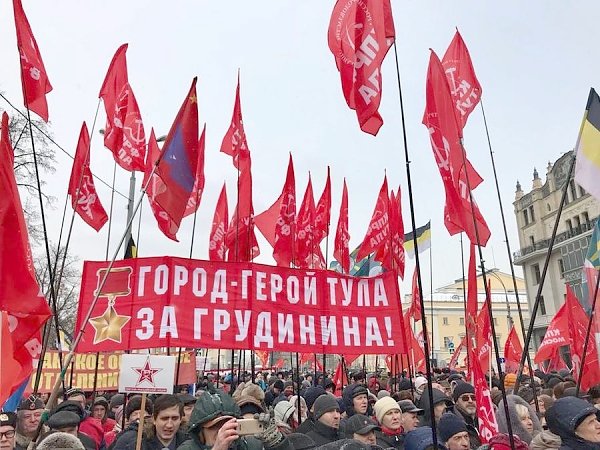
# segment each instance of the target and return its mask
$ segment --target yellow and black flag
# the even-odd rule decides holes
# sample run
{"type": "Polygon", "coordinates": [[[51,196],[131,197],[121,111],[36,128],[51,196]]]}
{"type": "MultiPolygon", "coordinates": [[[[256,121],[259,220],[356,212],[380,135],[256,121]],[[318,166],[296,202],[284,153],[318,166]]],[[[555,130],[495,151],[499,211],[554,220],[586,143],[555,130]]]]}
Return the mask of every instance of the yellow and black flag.
{"type": "MultiPolygon", "coordinates": [[[[430,220],[427,224],[416,229],[415,234],[416,234],[419,253],[431,247],[431,225],[430,220]]],[[[413,232],[410,232],[404,235],[404,248],[405,252],[410,258],[414,258],[414,243],[413,232]]]]}
{"type": "Polygon", "coordinates": [[[132,236],[130,236],[128,241],[127,244],[125,251],[124,259],[137,258],[137,247],[134,240],[132,236]]]}
{"type": "Polygon", "coordinates": [[[600,98],[594,89],[591,87],[585,112],[577,142],[576,152],[575,181],[588,192],[595,197],[600,200],[600,98]]]}

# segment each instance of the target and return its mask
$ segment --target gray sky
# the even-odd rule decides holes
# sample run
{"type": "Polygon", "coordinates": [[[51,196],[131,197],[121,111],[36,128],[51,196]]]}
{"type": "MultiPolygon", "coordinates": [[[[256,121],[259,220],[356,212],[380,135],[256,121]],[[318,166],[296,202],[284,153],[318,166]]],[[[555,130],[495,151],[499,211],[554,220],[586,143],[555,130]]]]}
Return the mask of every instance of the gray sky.
{"type": "MultiPolygon", "coordinates": [[[[289,150],[293,152],[299,202],[310,170],[317,199],[325,182],[326,166],[331,165],[333,195],[331,243],[332,250],[344,175],[349,185],[351,247],[358,245],[364,236],[385,169],[391,189],[402,185],[405,228],[410,229],[409,205],[393,49],[389,52],[382,69],[383,97],[379,111],[385,122],[376,138],[360,131],[355,114],[345,104],[335,63],[327,45],[327,29],[334,1],[131,1],[105,0],[101,2],[62,0],[49,2],[22,0],[54,89],[48,96],[51,127],[56,141],[73,154],[83,119],[91,130],[96,110],[98,92],[116,47],[128,41],[129,79],[139,103],[148,136],[152,126],[158,135],[167,133],[193,77],[197,75],[200,122],[207,122],[206,161],[206,187],[197,218],[194,258],[207,258],[207,240],[214,209],[223,179],[227,180],[231,211],[234,205],[236,175],[230,159],[218,151],[232,114],[237,69],[241,68],[241,99],[246,132],[253,160],[255,211],[262,212],[279,195],[284,180],[289,150]]],[[[513,251],[519,248],[512,205],[517,178],[530,191],[534,165],[544,179],[546,164],[574,146],[590,86],[597,86],[600,65],[595,37],[600,8],[598,1],[508,1],[502,2],[392,1],[395,22],[418,226],[431,219],[435,288],[461,276],[459,237],[450,237],[443,225],[444,193],[425,127],[421,125],[429,47],[442,57],[458,26],[470,51],[481,86],[513,251]]],[[[471,116],[465,130],[465,143],[471,161],[486,181],[474,193],[493,234],[485,252],[486,266],[509,270],[483,122],[479,106],[471,116]]],[[[0,88],[15,104],[23,104],[11,1],[0,3],[0,54],[3,65],[0,88]]],[[[192,218],[186,219],[179,232],[180,243],[173,243],[161,234],[144,199],[140,243],[140,256],[189,255],[192,218]]],[[[104,260],[108,226],[97,234],[77,217],[71,250],[83,260],[104,260]]],[[[72,160],[58,151],[57,175],[47,179],[49,192],[58,198],[56,209],[47,211],[51,239],[56,243],[72,160]]],[[[92,144],[92,172],[110,182],[114,161],[97,131],[105,122],[104,106],[100,107],[92,144]]],[[[125,225],[125,199],[115,196],[112,250],[125,225]]],[[[126,194],[130,174],[117,169],[117,189],[126,194]]],[[[273,263],[270,246],[262,238],[260,262],[273,263]]],[[[110,190],[97,183],[98,194],[108,212],[110,190]]],[[[409,260],[402,294],[409,292],[413,261],[409,260]]],[[[424,268],[428,274],[428,254],[424,254],[424,268]]],[[[10,108],[0,99],[0,109],[10,108]]]]}

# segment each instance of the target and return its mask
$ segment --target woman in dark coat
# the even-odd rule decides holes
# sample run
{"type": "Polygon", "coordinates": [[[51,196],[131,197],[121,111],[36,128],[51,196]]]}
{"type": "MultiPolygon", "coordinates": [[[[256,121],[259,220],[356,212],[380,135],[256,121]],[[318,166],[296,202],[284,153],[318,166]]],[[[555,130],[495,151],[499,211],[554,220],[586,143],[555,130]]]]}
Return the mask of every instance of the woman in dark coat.
{"type": "Polygon", "coordinates": [[[599,411],[589,403],[581,399],[574,397],[564,397],[555,401],[553,406],[546,413],[546,421],[549,428],[556,435],[560,436],[562,443],[560,450],[600,450],[600,423],[597,415],[599,411]]]}

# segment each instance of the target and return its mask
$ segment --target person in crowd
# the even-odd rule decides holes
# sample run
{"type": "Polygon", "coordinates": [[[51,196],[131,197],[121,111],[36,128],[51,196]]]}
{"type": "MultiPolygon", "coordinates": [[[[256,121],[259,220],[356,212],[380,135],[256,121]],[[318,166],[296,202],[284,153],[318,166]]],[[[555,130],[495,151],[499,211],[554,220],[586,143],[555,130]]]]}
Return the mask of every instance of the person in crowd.
{"type": "Polygon", "coordinates": [[[474,386],[469,383],[462,381],[456,384],[453,391],[454,407],[452,412],[464,421],[470,438],[470,448],[477,448],[481,443],[479,436],[477,414],[477,409],[475,391],[474,386]]]}
{"type": "Polygon", "coordinates": [[[96,450],[96,443],[91,437],[79,432],[79,427],[81,419],[77,413],[66,410],[61,410],[52,413],[46,423],[51,432],[60,432],[70,434],[74,436],[80,440],[86,450],[96,450]]]}
{"type": "MultiPolygon", "coordinates": [[[[124,413],[125,419],[125,428],[118,434],[115,437],[112,444],[110,445],[109,450],[114,450],[118,446],[120,440],[123,435],[129,433],[129,439],[131,439],[131,431],[137,432],[138,427],[140,420],[145,431],[151,429],[151,421],[153,409],[153,404],[148,397],[143,412],[141,408],[142,404],[142,400],[141,396],[137,395],[127,400],[124,413]]],[[[128,439],[124,442],[127,443],[128,439]]]]}
{"type": "Polygon", "coordinates": [[[361,384],[352,384],[344,388],[342,395],[346,417],[350,417],[356,413],[369,416],[373,414],[369,409],[369,401],[368,396],[369,392],[365,386],[361,384]]]}
{"type": "Polygon", "coordinates": [[[77,414],[80,417],[79,432],[88,436],[95,442],[96,449],[101,449],[105,448],[104,432],[100,420],[89,417],[87,412],[83,409],[80,401],[72,400],[66,400],[61,403],[53,410],[53,414],[63,411],[70,411],[77,414]]]}
{"type": "MultiPolygon", "coordinates": [[[[532,406],[527,403],[524,399],[516,395],[507,395],[507,401],[512,431],[513,435],[519,436],[526,444],[530,444],[534,436],[541,431],[541,425],[535,411],[532,406]]],[[[504,401],[501,401],[496,415],[500,433],[509,433],[506,415],[504,411],[504,401]]]]}
{"type": "MultiPolygon", "coordinates": [[[[431,427],[427,426],[422,426],[406,434],[404,445],[404,450],[435,450],[433,438],[433,432],[431,427]]],[[[438,442],[437,450],[446,450],[444,446],[438,442]]]]}
{"type": "Polygon", "coordinates": [[[381,386],[379,380],[376,376],[371,376],[373,377],[369,378],[368,385],[369,392],[377,396],[378,392],[381,390],[381,386]]]}
{"type": "MultiPolygon", "coordinates": [[[[164,394],[157,398],[153,405],[153,424],[144,427],[142,445],[143,450],[156,450],[165,449],[174,450],[186,440],[185,434],[179,430],[183,414],[183,405],[176,395],[168,394],[164,394]]],[[[138,432],[139,420],[131,423],[127,430],[116,439],[114,447],[114,450],[135,450],[136,442],[138,432]]]]}
{"type": "Polygon", "coordinates": [[[377,443],[376,431],[381,431],[381,427],[370,418],[362,414],[355,414],[347,420],[345,430],[347,438],[357,440],[370,445],[376,445],[377,443]]]}
{"type": "Polygon", "coordinates": [[[113,395],[110,399],[109,408],[109,414],[108,412],[109,417],[115,419],[116,410],[121,406],[124,404],[124,394],[123,394],[118,393],[113,395]]]}
{"type": "Polygon", "coordinates": [[[275,405],[274,410],[274,414],[277,425],[279,430],[285,435],[291,434],[294,430],[294,427],[292,425],[293,418],[293,414],[296,409],[295,405],[290,402],[286,400],[281,400],[275,405]]]}
{"type": "Polygon", "coordinates": [[[108,401],[102,396],[99,396],[94,399],[91,414],[93,418],[100,420],[103,429],[105,433],[113,430],[116,424],[115,420],[109,417],[108,418],[109,405],[108,401]]]}
{"type": "MultiPolygon", "coordinates": [[[[454,404],[451,398],[447,397],[443,392],[437,389],[432,389],[433,407],[434,407],[433,416],[436,423],[439,421],[443,413],[452,408],[454,404]]],[[[417,405],[425,411],[421,418],[420,426],[430,426],[431,424],[429,393],[428,389],[425,389],[417,405]]]]}
{"type": "Polygon", "coordinates": [[[187,424],[188,424],[197,399],[196,397],[188,393],[180,393],[176,395],[183,404],[183,415],[180,426],[180,430],[185,432],[187,429],[187,424]]]}
{"type": "Polygon", "coordinates": [[[560,450],[596,450],[600,449],[600,423],[598,420],[597,409],[584,400],[574,397],[565,397],[555,401],[554,405],[546,411],[546,420],[550,431],[560,437],[562,444],[560,450]]]}
{"type": "Polygon", "coordinates": [[[419,376],[415,378],[413,383],[414,387],[414,400],[418,403],[421,397],[426,390],[427,392],[427,380],[424,376],[419,376]]]}
{"type": "Polygon", "coordinates": [[[308,408],[305,399],[301,396],[295,395],[289,398],[289,402],[296,407],[292,416],[292,427],[295,431],[299,427],[301,423],[305,422],[307,419],[308,408]],[[300,404],[299,406],[298,401],[300,404]]]}
{"type": "Polygon", "coordinates": [[[267,407],[271,406],[276,398],[280,396],[284,388],[284,382],[278,378],[270,387],[265,394],[265,403],[267,407]]]}
{"type": "MultiPolygon", "coordinates": [[[[489,439],[488,443],[480,446],[477,450],[512,450],[509,434],[500,433],[493,436],[489,439]]],[[[515,434],[513,437],[514,446],[514,450],[529,450],[529,446],[524,442],[515,434]]]]}
{"type": "Polygon", "coordinates": [[[38,450],[66,450],[70,449],[75,450],[85,450],[85,448],[79,439],[71,434],[67,433],[59,432],[55,432],[47,435],[44,439],[40,441],[36,448],[38,450]]]}
{"type": "Polygon", "coordinates": [[[530,450],[559,450],[562,444],[560,437],[548,430],[542,430],[542,432],[538,433],[532,440],[529,446],[530,450]]]}
{"type": "Polygon", "coordinates": [[[306,402],[307,410],[307,419],[301,423],[299,427],[298,427],[295,432],[307,434],[314,426],[314,404],[318,397],[322,395],[326,394],[325,389],[321,385],[317,385],[306,390],[304,394],[304,398],[306,402]]]}
{"type": "Polygon", "coordinates": [[[260,371],[256,376],[255,383],[264,391],[262,392],[266,391],[267,387],[267,385],[264,379],[264,377],[262,373],[260,371]]]}
{"type": "Polygon", "coordinates": [[[65,400],[69,400],[79,402],[81,405],[83,410],[86,411],[87,409],[87,401],[85,393],[83,390],[76,388],[71,388],[66,391],[65,396],[65,400]]]}
{"type": "Polygon", "coordinates": [[[600,409],[600,384],[593,386],[588,390],[588,400],[591,404],[600,409]]]}
{"type": "Polygon", "coordinates": [[[329,394],[324,394],[317,398],[313,406],[314,412],[313,414],[314,424],[312,429],[306,433],[310,438],[314,440],[317,445],[323,445],[335,441],[339,439],[339,430],[341,417],[339,404],[336,398],[329,394]]]}
{"type": "Polygon", "coordinates": [[[448,450],[467,450],[471,449],[470,435],[467,429],[467,425],[464,420],[463,420],[455,414],[450,413],[446,413],[442,415],[437,426],[438,440],[446,446],[448,450]]]}
{"type": "Polygon", "coordinates": [[[361,384],[366,387],[366,373],[363,371],[357,371],[352,375],[353,383],[356,384],[361,384]]]}
{"type": "Polygon", "coordinates": [[[336,388],[336,386],[331,378],[326,378],[323,383],[323,387],[326,393],[332,394],[332,396],[335,392],[336,388]]]}
{"type": "Polygon", "coordinates": [[[13,450],[15,447],[15,441],[17,421],[17,415],[12,412],[0,412],[0,450],[13,450]]]}
{"type": "MultiPolygon", "coordinates": [[[[206,391],[199,396],[192,413],[188,429],[189,439],[179,446],[177,450],[209,450],[248,449],[247,439],[239,435],[237,419],[241,417],[241,411],[231,397],[221,390],[217,390],[213,393],[206,391]]],[[[265,449],[274,450],[291,450],[290,443],[277,429],[275,420],[265,419],[266,414],[261,414],[262,421],[265,425],[263,433],[256,436],[260,441],[265,449]]]]}
{"type": "Polygon", "coordinates": [[[399,449],[403,448],[404,435],[401,423],[401,410],[397,402],[391,397],[385,397],[375,402],[374,409],[375,415],[378,422],[381,426],[381,430],[376,432],[376,441],[378,445],[384,448],[394,448],[399,449]]]}
{"type": "Polygon", "coordinates": [[[44,409],[44,405],[41,399],[37,398],[33,395],[31,395],[21,401],[17,411],[17,420],[15,440],[16,443],[15,448],[19,450],[25,450],[33,438],[36,434],[42,415],[44,409]]]}
{"type": "Polygon", "coordinates": [[[419,423],[419,416],[423,415],[424,410],[416,407],[414,403],[410,400],[407,399],[398,401],[398,405],[401,411],[401,425],[404,433],[407,433],[418,427],[419,423]]]}

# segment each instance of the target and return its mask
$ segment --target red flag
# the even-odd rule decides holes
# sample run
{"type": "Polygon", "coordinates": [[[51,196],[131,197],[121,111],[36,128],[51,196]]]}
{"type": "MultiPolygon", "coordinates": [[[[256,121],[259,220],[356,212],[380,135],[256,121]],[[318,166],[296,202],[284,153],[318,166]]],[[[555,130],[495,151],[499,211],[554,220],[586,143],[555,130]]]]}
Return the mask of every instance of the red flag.
{"type": "Polygon", "coordinates": [[[466,314],[466,330],[470,340],[475,337],[475,331],[476,327],[475,320],[477,316],[478,306],[478,282],[476,266],[475,244],[471,243],[470,248],[470,254],[467,278],[467,291],[466,314]]]}
{"type": "Polygon", "coordinates": [[[377,134],[384,121],[377,111],[381,100],[381,65],[395,37],[390,0],[365,0],[360,3],[337,0],[330,21],[328,33],[329,48],[334,56],[341,80],[343,92],[348,106],[356,112],[361,129],[365,132],[373,135],[377,134]]]}
{"type": "Polygon", "coordinates": [[[386,264],[392,263],[392,267],[389,267],[390,270],[394,270],[400,278],[404,278],[405,263],[404,240],[404,227],[401,212],[401,194],[399,186],[397,197],[392,190],[390,195],[389,212],[389,219],[391,235],[389,244],[385,246],[384,255],[381,260],[383,266],[387,268],[386,264]]]}
{"type": "Polygon", "coordinates": [[[410,352],[410,356],[412,360],[412,367],[417,371],[425,372],[426,368],[426,358],[423,345],[424,341],[420,342],[415,335],[412,329],[409,329],[407,332],[410,336],[411,341],[408,347],[410,352]]]}
{"type": "Polygon", "coordinates": [[[128,44],[123,44],[117,50],[111,61],[109,68],[99,94],[103,100],[107,116],[107,120],[104,135],[104,145],[112,151],[115,161],[124,169],[130,171],[144,171],[145,167],[144,163],[146,150],[145,133],[139,107],[132,89],[128,82],[126,55],[128,44]]]}
{"type": "Polygon", "coordinates": [[[328,166],[327,171],[327,180],[323,191],[316,206],[315,213],[315,226],[314,233],[317,243],[321,243],[324,238],[329,234],[331,207],[331,193],[330,170],[328,166]]]}
{"type": "Polygon", "coordinates": [[[278,266],[290,267],[294,260],[294,251],[296,227],[296,202],[295,179],[292,155],[290,153],[286,179],[282,192],[279,213],[277,221],[275,225],[275,240],[273,248],[273,256],[278,266]]]}
{"type": "Polygon", "coordinates": [[[569,330],[567,305],[566,303],[561,306],[548,326],[543,339],[534,358],[534,362],[539,363],[552,358],[553,355],[563,346],[569,345],[569,330]]]}
{"type": "Polygon", "coordinates": [[[591,333],[585,354],[585,366],[580,365],[583,359],[587,330],[589,319],[583,308],[567,283],[567,297],[566,301],[567,307],[572,365],[573,373],[577,379],[581,378],[581,388],[585,391],[597,383],[600,378],[600,368],[595,339],[591,333]]]}
{"type": "Polygon", "coordinates": [[[0,310],[2,314],[2,329],[0,333],[3,342],[0,346],[0,359],[2,378],[0,394],[0,405],[33,371],[42,350],[40,329],[50,316],[50,311],[37,283],[28,238],[28,234],[13,168],[14,155],[9,135],[8,115],[4,112],[2,116],[2,125],[0,143],[0,222],[0,299],[0,310]],[[10,381],[13,385],[8,388],[10,381]]]}
{"type": "Polygon", "coordinates": [[[445,225],[451,235],[464,231],[472,242],[478,242],[473,221],[473,214],[477,225],[481,245],[485,245],[490,238],[490,231],[476,203],[471,204],[471,198],[468,187],[472,191],[481,183],[482,179],[466,158],[461,142],[462,132],[456,121],[456,116],[447,81],[441,63],[436,54],[432,51],[430,57],[426,88],[426,106],[422,124],[427,125],[434,154],[446,192],[445,225]]]}
{"type": "Polygon", "coordinates": [[[155,171],[165,185],[165,189],[159,192],[155,192],[154,201],[158,203],[174,224],[178,228],[184,215],[188,201],[193,190],[198,159],[198,112],[196,92],[196,78],[194,78],[189,91],[179,111],[163,145],[161,157],[155,171]]]}
{"type": "Polygon", "coordinates": [[[268,367],[268,363],[270,355],[268,351],[258,350],[254,350],[256,356],[258,356],[258,357],[261,362],[263,368],[264,368],[268,367]]]}
{"type": "Polygon", "coordinates": [[[385,175],[379,194],[366,234],[360,246],[355,259],[359,261],[371,253],[377,250],[389,242],[390,229],[389,222],[389,202],[387,182],[387,178],[385,175]]]}
{"type": "Polygon", "coordinates": [[[214,261],[225,261],[227,247],[225,243],[225,238],[227,233],[228,223],[228,209],[226,187],[225,183],[224,183],[216,206],[211,229],[209,241],[209,260],[214,261]]]}
{"type": "MultiPolygon", "coordinates": [[[[488,367],[490,363],[492,340],[491,325],[488,305],[490,301],[490,296],[488,295],[477,317],[476,332],[476,345],[474,348],[476,354],[476,358],[482,367],[488,367]]],[[[488,292],[490,292],[489,287],[488,288],[488,292]]]]}
{"type": "Polygon", "coordinates": [[[232,261],[250,261],[260,254],[254,230],[254,212],[252,200],[252,189],[251,158],[244,129],[240,101],[240,83],[238,74],[235,103],[230,127],[223,139],[220,151],[231,156],[233,160],[233,165],[239,170],[238,183],[238,203],[234,212],[226,240],[229,250],[228,258],[232,261]]]}
{"type": "Polygon", "coordinates": [[[46,122],[48,122],[48,107],[46,98],[46,94],[52,91],[52,87],[48,78],[43,61],[29,23],[24,11],[20,0],[13,0],[13,5],[18,49],[20,56],[22,86],[24,99],[26,108],[36,113],[46,122]]]}
{"type": "Polygon", "coordinates": [[[187,203],[183,217],[186,217],[196,212],[200,204],[205,184],[204,164],[205,158],[205,138],[206,124],[205,124],[198,143],[198,158],[193,188],[187,203]]]}
{"type": "Polygon", "coordinates": [[[315,214],[315,206],[313,194],[311,178],[309,173],[309,178],[307,186],[300,208],[299,207],[296,223],[296,239],[295,262],[296,266],[300,268],[321,268],[325,265],[323,256],[318,243],[314,234],[315,214]]]}
{"type": "Polygon", "coordinates": [[[506,341],[504,349],[505,367],[505,372],[510,373],[517,373],[520,363],[521,357],[523,350],[519,337],[513,324],[510,331],[506,341]]]}
{"type": "Polygon", "coordinates": [[[342,391],[349,383],[348,377],[346,371],[344,370],[342,362],[340,361],[337,366],[333,376],[332,381],[335,386],[335,396],[340,397],[342,396],[342,391]]]}
{"type": "Polygon", "coordinates": [[[412,300],[411,305],[408,312],[415,322],[422,319],[422,313],[421,298],[418,287],[418,276],[417,267],[415,267],[412,278],[412,300]]]}
{"type": "Polygon", "coordinates": [[[165,191],[166,188],[162,180],[154,170],[155,164],[160,156],[160,149],[156,140],[153,129],[152,128],[148,144],[148,154],[146,160],[146,166],[144,174],[143,184],[146,188],[146,192],[150,205],[151,209],[156,220],[159,228],[168,238],[178,242],[176,235],[179,227],[173,222],[169,216],[157,202],[155,199],[158,194],[165,191]],[[152,178],[148,181],[152,173],[152,178]]]}
{"type": "Polygon", "coordinates": [[[469,52],[460,34],[457,30],[453,39],[445,53],[442,62],[454,102],[458,122],[462,130],[466,124],[469,115],[480,101],[482,90],[473,68],[469,52]]]}
{"type": "Polygon", "coordinates": [[[453,353],[448,365],[451,371],[455,369],[458,362],[458,360],[462,351],[466,346],[466,336],[464,336],[461,341],[458,347],[455,348],[454,353],[453,353]]]}
{"type": "Polygon", "coordinates": [[[334,257],[340,264],[344,273],[349,275],[350,266],[349,241],[350,237],[348,229],[348,194],[345,177],[344,179],[343,190],[339,216],[337,226],[334,246],[335,248],[333,253],[334,257]]]}
{"type": "Polygon", "coordinates": [[[254,217],[254,222],[256,226],[260,231],[271,246],[275,247],[275,228],[278,218],[279,218],[280,208],[283,196],[283,191],[278,198],[268,209],[254,217]]]}
{"type": "Polygon", "coordinates": [[[86,223],[97,231],[99,231],[107,221],[108,217],[97,195],[91,171],[89,167],[90,151],[90,139],[87,127],[85,122],[83,122],[79,137],[68,188],[68,193],[71,197],[71,202],[74,209],[86,223]]]}
{"type": "Polygon", "coordinates": [[[496,418],[494,405],[491,398],[491,393],[482,369],[482,367],[486,367],[476,358],[472,358],[471,364],[473,372],[477,409],[477,415],[479,427],[479,433],[482,444],[487,442],[495,435],[499,434],[499,428],[496,418]]]}

